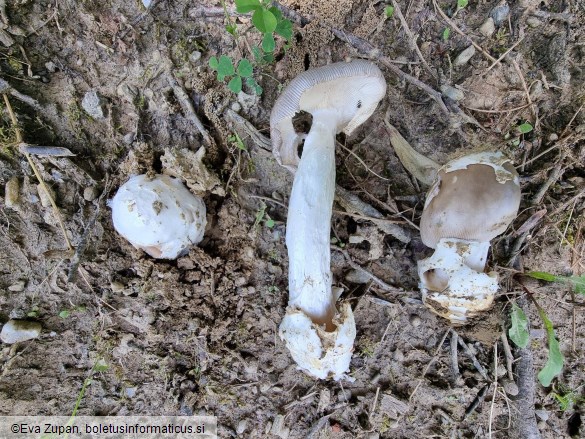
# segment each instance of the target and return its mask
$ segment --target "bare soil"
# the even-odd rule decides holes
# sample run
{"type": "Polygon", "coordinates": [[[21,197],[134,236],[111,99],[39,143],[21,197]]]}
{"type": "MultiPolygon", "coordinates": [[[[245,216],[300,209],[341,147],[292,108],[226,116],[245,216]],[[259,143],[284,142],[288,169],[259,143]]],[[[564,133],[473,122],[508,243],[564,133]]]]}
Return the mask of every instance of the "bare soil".
{"type": "Polygon", "coordinates": [[[76,157],[32,157],[46,184],[51,187],[74,253],[69,251],[54,210],[42,204],[31,167],[15,144],[15,128],[2,100],[0,190],[5,200],[7,183],[16,177],[19,186],[17,203],[0,202],[0,323],[23,318],[43,324],[38,339],[0,347],[0,415],[70,415],[83,382],[99,359],[107,362],[108,370],[96,374],[81,403],[79,415],[216,415],[220,437],[341,438],[484,438],[529,437],[518,428],[515,361],[509,378],[502,335],[509,327],[510,301],[531,296],[541,305],[554,324],[566,362],[562,373],[548,389],[537,383],[536,374],[546,363],[546,333],[532,300],[525,306],[531,321],[535,406],[527,407],[542,438],[585,437],[581,421],[585,389],[584,299],[564,284],[543,283],[520,274],[532,270],[567,275],[585,273],[585,5],[582,0],[473,1],[455,14],[456,0],[436,3],[453,24],[447,23],[431,0],[398,3],[403,14],[385,18],[383,1],[339,0],[288,0],[280,3],[296,17],[290,49],[277,40],[276,62],[255,68],[255,76],[265,91],[259,97],[244,86],[244,94],[234,95],[207,65],[211,56],[250,57],[249,48],[261,42],[248,14],[237,14],[231,0],[225,5],[240,34],[238,42],[225,30],[226,20],[220,1],[154,1],[147,10],[140,1],[0,1],[0,74],[27,144],[67,147],[76,157]],[[345,289],[341,299],[352,303],[358,332],[351,367],[352,382],[317,381],[300,372],[277,334],[287,301],[286,207],[293,177],[266,150],[270,110],[283,85],[308,68],[357,57],[370,57],[386,73],[388,94],[372,118],[351,137],[339,136],[336,182],[403,229],[402,239],[366,218],[334,213],[332,234],[334,248],[331,254],[335,285],[345,289]],[[421,303],[415,262],[429,254],[416,229],[427,191],[403,169],[390,144],[384,122],[385,115],[418,151],[441,163],[474,150],[499,149],[512,157],[521,175],[523,199],[519,217],[493,245],[488,267],[500,274],[501,288],[495,309],[455,333],[421,303]],[[205,241],[176,261],[155,260],[133,247],[114,231],[107,202],[131,174],[165,171],[191,181],[191,188],[203,194],[209,211],[205,241]],[[383,65],[382,58],[437,91],[448,84],[464,94],[458,102],[443,95],[444,110],[428,93],[383,65]],[[103,117],[87,114],[81,102],[88,91],[98,92],[103,117]],[[454,60],[473,40],[482,49],[460,67],[454,60]],[[499,3],[493,35],[485,36],[479,29],[499,3]],[[362,38],[375,49],[366,53],[342,35],[362,38]],[[390,290],[355,268],[356,264],[394,288],[390,290]],[[518,136],[517,127],[528,121],[535,129],[518,136]],[[233,132],[242,137],[245,151],[234,145],[233,132]],[[208,137],[194,124],[194,113],[202,123],[208,137]],[[205,146],[202,162],[192,155],[205,146]],[[14,90],[35,100],[33,106],[14,90]]]}

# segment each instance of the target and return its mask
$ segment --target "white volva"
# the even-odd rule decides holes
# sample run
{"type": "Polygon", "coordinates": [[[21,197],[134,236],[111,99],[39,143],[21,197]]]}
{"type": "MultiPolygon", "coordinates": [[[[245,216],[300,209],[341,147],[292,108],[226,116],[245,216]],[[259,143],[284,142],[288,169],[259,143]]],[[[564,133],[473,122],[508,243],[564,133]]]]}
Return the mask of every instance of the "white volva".
{"type": "Polygon", "coordinates": [[[112,210],[112,217],[114,228],[135,247],[144,251],[152,257],[166,259],[175,259],[191,246],[199,243],[203,238],[206,222],[206,209],[202,199],[194,195],[177,179],[164,175],[149,176],[144,174],[131,177],[118,191],[109,204],[112,210]]]}

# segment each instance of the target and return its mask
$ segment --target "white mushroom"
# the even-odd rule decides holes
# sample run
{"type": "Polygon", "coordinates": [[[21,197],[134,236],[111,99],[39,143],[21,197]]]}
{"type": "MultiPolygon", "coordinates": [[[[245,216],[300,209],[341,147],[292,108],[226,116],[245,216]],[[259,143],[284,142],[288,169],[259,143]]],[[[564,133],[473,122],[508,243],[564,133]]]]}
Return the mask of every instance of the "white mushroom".
{"type": "Polygon", "coordinates": [[[276,102],[271,115],[271,135],[274,154],[280,164],[296,172],[289,203],[286,238],[289,260],[289,306],[278,331],[300,368],[315,377],[324,379],[331,375],[336,381],[347,376],[356,332],[351,306],[344,304],[339,312],[335,305],[337,299],[332,291],[332,274],[330,268],[330,225],[335,187],[335,135],[343,130],[348,135],[372,114],[386,90],[386,83],[380,70],[370,62],[358,60],[347,63],[337,63],[307,71],[294,78],[276,102]],[[301,158],[298,157],[297,148],[304,136],[294,131],[292,117],[301,110],[311,113],[313,117],[311,129],[306,137],[301,158]]]}
{"type": "Polygon", "coordinates": [[[206,209],[202,199],[194,195],[178,180],[166,175],[159,175],[151,176],[146,174],[131,177],[118,191],[110,203],[114,228],[135,247],[144,251],[154,258],[169,259],[175,259],[191,246],[197,244],[203,239],[206,223],[206,209]]]}

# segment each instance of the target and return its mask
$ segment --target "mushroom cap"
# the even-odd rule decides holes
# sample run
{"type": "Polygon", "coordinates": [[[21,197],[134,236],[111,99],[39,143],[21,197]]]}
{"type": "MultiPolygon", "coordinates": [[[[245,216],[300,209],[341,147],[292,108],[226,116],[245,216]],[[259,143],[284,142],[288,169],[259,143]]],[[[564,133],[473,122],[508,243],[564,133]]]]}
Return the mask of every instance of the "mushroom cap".
{"type": "Polygon", "coordinates": [[[380,69],[373,63],[363,60],[356,60],[349,62],[339,62],[308,70],[295,77],[284,90],[275,103],[270,117],[271,135],[273,153],[279,164],[295,171],[299,161],[297,148],[302,138],[294,129],[292,119],[300,110],[312,113],[321,109],[334,109],[338,115],[336,132],[344,131],[348,136],[373,113],[378,103],[386,93],[386,82],[380,69]]]}
{"type": "Polygon", "coordinates": [[[279,327],[279,335],[286,345],[299,368],[315,378],[325,379],[331,376],[335,380],[345,379],[352,380],[346,375],[351,360],[356,332],[355,322],[351,307],[348,303],[344,303],[340,311],[332,321],[336,327],[334,331],[326,331],[324,327],[317,325],[301,310],[295,307],[288,307],[286,314],[279,327]]]}
{"type": "Polygon", "coordinates": [[[517,215],[521,194],[518,175],[510,161],[501,152],[484,152],[470,155],[451,161],[439,169],[435,183],[428,192],[420,224],[421,237],[424,244],[434,249],[440,238],[455,238],[470,241],[487,242],[504,232],[517,215]]]}
{"type": "Polygon", "coordinates": [[[174,259],[191,246],[197,244],[203,239],[206,223],[206,208],[201,198],[194,195],[183,185],[181,181],[166,175],[157,175],[153,177],[143,174],[130,178],[118,191],[110,203],[114,228],[135,247],[143,250],[152,257],[166,259],[174,259]]]}

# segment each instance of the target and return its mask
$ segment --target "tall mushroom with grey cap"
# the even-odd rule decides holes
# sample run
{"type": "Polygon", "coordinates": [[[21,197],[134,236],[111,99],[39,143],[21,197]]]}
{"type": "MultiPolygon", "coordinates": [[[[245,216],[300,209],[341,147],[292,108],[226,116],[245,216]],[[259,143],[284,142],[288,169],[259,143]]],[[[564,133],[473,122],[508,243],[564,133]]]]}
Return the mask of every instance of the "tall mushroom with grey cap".
{"type": "Polygon", "coordinates": [[[505,231],[508,226],[517,216],[521,194],[518,175],[510,160],[500,152],[483,152],[470,154],[451,161],[441,167],[422,155],[423,160],[417,160],[417,153],[390,125],[391,141],[405,167],[414,175],[424,176],[427,181],[434,180],[427,196],[420,223],[421,238],[424,244],[436,250],[432,256],[417,262],[423,301],[433,312],[450,320],[453,325],[463,325],[472,317],[491,307],[498,288],[497,273],[484,273],[491,240],[505,231]],[[412,160],[405,160],[401,157],[407,157],[412,160]]]}
{"type": "Polygon", "coordinates": [[[336,63],[306,71],[293,79],[277,100],[270,117],[273,153],[279,163],[295,173],[288,211],[286,241],[289,259],[289,305],[278,332],[300,368],[312,376],[323,379],[332,376],[336,381],[347,376],[356,332],[354,318],[350,305],[346,303],[338,310],[335,304],[337,299],[332,290],[332,274],[330,268],[330,225],[335,187],[335,135],[342,131],[349,135],[371,115],[385,94],[386,84],[381,71],[371,62],[357,60],[349,62],[336,63]],[[311,128],[306,136],[295,131],[292,119],[300,111],[310,112],[313,117],[311,128]],[[297,147],[305,137],[302,156],[298,156],[297,147]]]}

